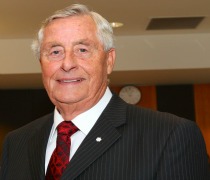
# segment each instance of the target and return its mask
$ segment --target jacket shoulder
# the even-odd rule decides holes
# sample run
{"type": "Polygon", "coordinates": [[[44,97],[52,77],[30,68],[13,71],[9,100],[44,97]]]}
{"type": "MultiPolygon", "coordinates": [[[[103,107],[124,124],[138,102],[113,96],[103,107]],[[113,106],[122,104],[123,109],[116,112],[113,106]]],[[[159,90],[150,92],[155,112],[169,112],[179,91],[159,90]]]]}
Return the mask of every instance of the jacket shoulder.
{"type": "Polygon", "coordinates": [[[167,124],[170,126],[175,126],[183,124],[195,125],[195,122],[185,118],[169,113],[165,112],[161,112],[159,111],[146,108],[134,106],[132,105],[128,105],[127,108],[127,115],[128,119],[133,119],[137,121],[142,122],[145,124],[158,123],[163,124],[167,124]]]}

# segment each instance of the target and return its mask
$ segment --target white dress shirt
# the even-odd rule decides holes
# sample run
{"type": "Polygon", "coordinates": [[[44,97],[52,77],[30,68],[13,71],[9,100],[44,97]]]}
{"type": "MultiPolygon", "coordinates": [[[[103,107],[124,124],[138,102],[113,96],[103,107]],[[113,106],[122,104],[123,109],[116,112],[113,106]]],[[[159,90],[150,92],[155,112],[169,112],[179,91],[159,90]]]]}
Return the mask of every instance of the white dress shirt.
{"type": "MultiPolygon", "coordinates": [[[[87,135],[90,131],[105,108],[109,102],[112,96],[112,94],[109,88],[107,88],[104,95],[103,96],[97,104],[90,109],[80,114],[73,119],[72,120],[73,124],[77,126],[79,130],[71,136],[71,138],[70,159],[71,159],[82,142],[87,135]]],[[[46,150],[45,163],[45,173],[46,173],[50,158],[56,146],[57,132],[56,128],[64,120],[61,115],[55,107],[54,114],[54,123],[51,130],[46,150]]]]}

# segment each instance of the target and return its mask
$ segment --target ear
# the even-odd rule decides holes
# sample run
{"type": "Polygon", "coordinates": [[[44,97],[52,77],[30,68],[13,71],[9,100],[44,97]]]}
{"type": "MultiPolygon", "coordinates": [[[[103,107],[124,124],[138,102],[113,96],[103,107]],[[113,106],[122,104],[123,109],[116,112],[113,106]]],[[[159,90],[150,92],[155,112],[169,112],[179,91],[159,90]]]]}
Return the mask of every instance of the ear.
{"type": "Polygon", "coordinates": [[[107,60],[107,74],[111,74],[112,71],[115,63],[116,56],[116,52],[114,48],[113,48],[109,50],[107,60]]]}

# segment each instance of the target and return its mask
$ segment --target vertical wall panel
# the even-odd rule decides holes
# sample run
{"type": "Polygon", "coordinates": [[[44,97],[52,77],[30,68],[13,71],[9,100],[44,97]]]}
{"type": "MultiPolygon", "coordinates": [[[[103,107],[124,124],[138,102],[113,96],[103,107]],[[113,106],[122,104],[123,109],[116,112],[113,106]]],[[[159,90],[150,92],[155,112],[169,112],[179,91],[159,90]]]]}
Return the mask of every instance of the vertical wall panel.
{"type": "Polygon", "coordinates": [[[168,86],[157,86],[157,102],[158,110],[161,111],[168,112],[176,115],[182,117],[189,119],[194,121],[195,119],[194,107],[194,103],[193,86],[191,85],[170,85],[168,86]]]}
{"type": "Polygon", "coordinates": [[[196,121],[202,132],[206,143],[208,153],[210,156],[210,84],[206,85],[194,85],[194,91],[195,107],[196,121]]]}
{"type": "Polygon", "coordinates": [[[5,136],[8,132],[13,130],[13,126],[12,128],[11,126],[4,123],[0,123],[0,158],[1,156],[2,147],[3,141],[5,136]]]}
{"type": "Polygon", "coordinates": [[[156,87],[154,86],[140,86],[139,88],[141,92],[141,99],[139,103],[137,104],[140,106],[148,108],[155,110],[157,109],[157,102],[156,91],[156,87]]]}

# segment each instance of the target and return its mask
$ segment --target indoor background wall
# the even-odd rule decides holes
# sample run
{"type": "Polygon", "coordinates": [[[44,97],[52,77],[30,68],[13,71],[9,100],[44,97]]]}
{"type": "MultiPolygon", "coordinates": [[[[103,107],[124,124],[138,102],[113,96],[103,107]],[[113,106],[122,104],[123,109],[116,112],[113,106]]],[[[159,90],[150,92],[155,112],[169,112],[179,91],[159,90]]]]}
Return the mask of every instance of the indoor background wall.
{"type": "Polygon", "coordinates": [[[210,156],[210,84],[204,84],[202,85],[194,85],[194,90],[195,108],[195,113],[196,121],[202,132],[207,146],[208,153],[210,156]]]}
{"type": "MultiPolygon", "coordinates": [[[[179,116],[189,119],[196,122],[200,128],[203,134],[207,146],[208,154],[210,154],[210,113],[209,109],[210,105],[210,84],[197,84],[195,85],[181,85],[147,86],[137,86],[140,90],[142,95],[141,99],[137,106],[140,106],[166,112],[172,113],[179,116]]],[[[49,113],[53,111],[54,107],[51,103],[44,89],[30,89],[28,90],[0,90],[0,100],[1,98],[0,107],[0,148],[1,148],[5,135],[10,131],[16,129],[37,118],[45,114],[49,113]]],[[[111,86],[112,91],[118,94],[122,86],[111,86]]]]}

